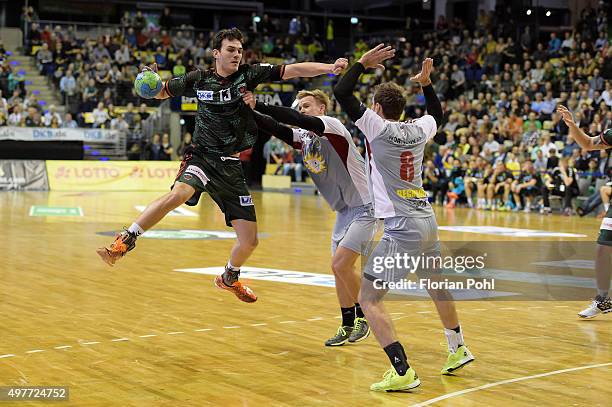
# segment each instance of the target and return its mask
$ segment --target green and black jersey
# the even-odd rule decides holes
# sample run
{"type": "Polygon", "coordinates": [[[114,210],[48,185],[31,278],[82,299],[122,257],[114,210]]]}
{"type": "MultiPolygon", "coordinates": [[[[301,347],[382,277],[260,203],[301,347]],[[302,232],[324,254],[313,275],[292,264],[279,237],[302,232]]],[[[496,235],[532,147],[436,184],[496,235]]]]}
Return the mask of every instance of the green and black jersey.
{"type": "Polygon", "coordinates": [[[247,149],[253,146],[257,137],[257,130],[252,111],[241,99],[246,91],[253,91],[261,83],[281,80],[284,73],[284,65],[257,64],[252,65],[244,64],[233,74],[225,78],[220,76],[213,70],[196,70],[166,82],[165,89],[169,96],[185,96],[198,98],[198,112],[195,122],[195,130],[193,140],[196,150],[203,154],[230,155],[247,149]]]}
{"type": "Polygon", "coordinates": [[[612,128],[603,131],[599,136],[603,144],[611,148],[612,148],[612,128]]]}

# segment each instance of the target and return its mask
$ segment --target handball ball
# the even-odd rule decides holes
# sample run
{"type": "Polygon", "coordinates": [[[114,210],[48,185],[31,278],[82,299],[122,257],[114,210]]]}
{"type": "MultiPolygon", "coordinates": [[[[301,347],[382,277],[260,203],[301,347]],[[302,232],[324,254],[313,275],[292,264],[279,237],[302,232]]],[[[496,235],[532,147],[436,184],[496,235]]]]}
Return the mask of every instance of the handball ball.
{"type": "Polygon", "coordinates": [[[156,72],[150,71],[143,71],[138,74],[135,80],[134,85],[135,90],[138,95],[143,98],[148,99],[154,98],[160,91],[162,87],[162,81],[160,76],[156,72]]]}

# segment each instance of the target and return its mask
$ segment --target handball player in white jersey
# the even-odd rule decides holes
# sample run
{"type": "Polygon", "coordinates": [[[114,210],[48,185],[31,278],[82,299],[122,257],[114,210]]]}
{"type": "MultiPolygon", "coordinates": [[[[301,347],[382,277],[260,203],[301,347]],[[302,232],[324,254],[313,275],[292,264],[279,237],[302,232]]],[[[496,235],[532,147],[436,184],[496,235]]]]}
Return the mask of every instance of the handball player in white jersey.
{"type": "MultiPolygon", "coordinates": [[[[421,72],[410,79],[421,84],[426,101],[427,115],[408,122],[398,122],[406,105],[404,89],[394,83],[382,83],[375,90],[371,108],[366,108],[353,94],[360,75],[370,68],[382,68],[382,62],[394,56],[394,49],[381,44],[363,55],[341,79],[334,89],[334,94],[343,109],[365,135],[367,152],[367,171],[376,217],[384,219],[384,235],[379,244],[371,255],[365,268],[359,299],[377,340],[387,355],[393,367],[385,373],[383,380],[370,386],[372,391],[390,391],[411,389],[421,384],[415,370],[410,367],[404,348],[397,339],[391,319],[384,307],[382,300],[388,289],[381,287],[381,283],[397,281],[407,275],[407,270],[392,269],[381,272],[375,269],[372,259],[393,257],[397,254],[439,256],[440,250],[435,216],[422,187],[422,163],[425,144],[437,134],[437,128],[443,120],[442,108],[429,78],[434,62],[429,58],[424,61],[421,72]]],[[[447,290],[429,290],[443,324],[448,344],[449,353],[441,374],[447,374],[460,368],[475,359],[464,343],[453,299],[447,290]]]]}
{"type": "Polygon", "coordinates": [[[256,101],[251,93],[244,96],[245,103],[256,109],[255,118],[260,136],[273,135],[292,147],[301,150],[305,166],[312,180],[325,200],[336,213],[336,220],[331,240],[332,268],[335,278],[336,291],[341,310],[342,322],[335,335],[325,342],[325,346],[340,346],[347,342],[352,343],[360,342],[369,336],[370,328],[358,301],[360,282],[359,276],[355,271],[355,263],[360,255],[366,255],[377,231],[379,223],[374,216],[365,171],[365,162],[354,143],[351,135],[339,120],[325,115],[331,104],[328,96],[320,90],[300,91],[297,96],[299,112],[287,107],[269,105],[256,101]],[[298,126],[292,129],[286,125],[298,126]]]}

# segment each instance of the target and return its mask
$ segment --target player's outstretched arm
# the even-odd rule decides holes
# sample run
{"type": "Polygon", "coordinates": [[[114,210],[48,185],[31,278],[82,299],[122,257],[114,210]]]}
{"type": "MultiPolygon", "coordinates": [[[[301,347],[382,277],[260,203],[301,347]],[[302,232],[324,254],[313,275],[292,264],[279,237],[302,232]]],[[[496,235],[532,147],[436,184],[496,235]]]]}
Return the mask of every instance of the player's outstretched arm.
{"type": "MultiPolygon", "coordinates": [[[[426,101],[426,109],[429,115],[433,117],[438,127],[442,125],[444,120],[443,110],[441,104],[433,87],[430,77],[433,67],[433,59],[427,57],[423,62],[421,71],[416,75],[410,78],[411,81],[417,82],[421,85],[426,101]]],[[[434,142],[438,144],[445,144],[447,140],[446,136],[442,131],[434,136],[434,142]]]]}
{"type": "MultiPolygon", "coordinates": [[[[293,148],[294,137],[293,134],[293,130],[289,127],[280,123],[273,117],[254,111],[254,117],[258,130],[268,135],[274,136],[281,140],[293,148]]],[[[256,105],[256,101],[252,92],[247,92],[243,97],[244,103],[252,109],[254,109],[256,105]]]]}
{"type": "Polygon", "coordinates": [[[291,108],[282,106],[273,106],[265,103],[257,102],[255,108],[256,111],[272,117],[277,120],[288,125],[294,126],[320,134],[324,132],[325,128],[324,121],[317,117],[305,115],[291,108]]]}
{"type": "Polygon", "coordinates": [[[384,69],[382,62],[394,56],[395,50],[389,46],[385,47],[383,43],[365,53],[356,64],[354,64],[340,80],[334,88],[334,95],[343,109],[354,122],[361,118],[366,110],[365,106],[353,95],[354,89],[359,77],[366,69],[373,68],[379,68],[384,69]]]}
{"type": "Polygon", "coordinates": [[[602,137],[592,137],[583,132],[575,123],[571,111],[566,107],[561,105],[557,108],[557,112],[561,114],[563,120],[569,129],[569,135],[571,135],[582,148],[589,150],[601,150],[609,148],[611,146],[606,144],[602,137]]]}
{"type": "Polygon", "coordinates": [[[421,71],[416,75],[410,78],[411,81],[418,82],[422,87],[426,102],[427,113],[434,117],[438,126],[442,124],[444,118],[441,104],[436,94],[431,81],[430,76],[433,69],[433,59],[427,57],[423,62],[421,71]]]}
{"type": "Polygon", "coordinates": [[[330,74],[339,75],[348,65],[348,60],[345,58],[338,58],[333,64],[329,64],[313,62],[305,62],[286,65],[282,79],[286,80],[298,77],[313,77],[325,74],[330,74]]]}

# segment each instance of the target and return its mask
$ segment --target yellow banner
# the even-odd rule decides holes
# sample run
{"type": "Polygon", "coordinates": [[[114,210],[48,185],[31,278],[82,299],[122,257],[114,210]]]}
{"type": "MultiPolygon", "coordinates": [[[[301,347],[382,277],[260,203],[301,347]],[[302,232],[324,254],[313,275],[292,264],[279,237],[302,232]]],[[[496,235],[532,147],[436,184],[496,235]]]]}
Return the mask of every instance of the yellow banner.
{"type": "Polygon", "coordinates": [[[61,191],[167,191],[174,181],[180,165],[179,161],[53,161],[47,160],[46,164],[50,190],[61,191]]]}

